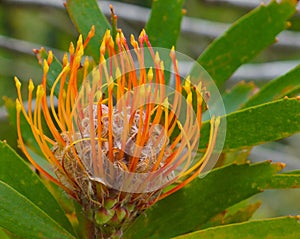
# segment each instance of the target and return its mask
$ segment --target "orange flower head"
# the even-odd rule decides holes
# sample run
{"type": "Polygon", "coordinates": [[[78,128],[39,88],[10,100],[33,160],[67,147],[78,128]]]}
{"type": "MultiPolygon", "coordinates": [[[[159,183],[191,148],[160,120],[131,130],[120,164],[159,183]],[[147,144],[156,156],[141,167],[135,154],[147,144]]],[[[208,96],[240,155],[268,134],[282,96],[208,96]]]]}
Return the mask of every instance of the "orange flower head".
{"type": "Polygon", "coordinates": [[[35,93],[36,100],[34,106],[32,100],[35,88],[31,80],[28,87],[28,110],[25,109],[20,91],[21,83],[15,77],[18,94],[17,104],[17,118],[19,145],[27,157],[36,168],[48,178],[62,188],[82,205],[88,217],[96,225],[95,234],[104,237],[122,234],[122,230],[141,212],[157,201],[178,190],[199,175],[211,156],[216,140],[220,119],[212,117],[210,131],[210,139],[201,159],[193,160],[198,149],[202,119],[202,111],[205,107],[204,97],[205,87],[200,83],[194,84],[195,80],[189,75],[184,79],[180,76],[174,48],[167,50],[152,48],[144,29],[136,41],[132,35],[130,41],[133,49],[131,51],[121,30],[113,38],[108,30],[101,43],[99,64],[95,64],[88,57],[84,57],[84,50],[94,33],[93,27],[84,41],[80,35],[76,46],[70,44],[69,55],[64,55],[61,73],[51,82],[48,98],[46,86],[50,83],[49,77],[53,60],[52,52],[48,52],[48,58],[43,61],[43,78],[35,93]],[[37,163],[27,150],[25,146],[20,126],[21,112],[30,127],[35,139],[41,150],[53,168],[55,176],[37,163]],[[43,118],[47,125],[47,130],[42,123],[43,118]]]}

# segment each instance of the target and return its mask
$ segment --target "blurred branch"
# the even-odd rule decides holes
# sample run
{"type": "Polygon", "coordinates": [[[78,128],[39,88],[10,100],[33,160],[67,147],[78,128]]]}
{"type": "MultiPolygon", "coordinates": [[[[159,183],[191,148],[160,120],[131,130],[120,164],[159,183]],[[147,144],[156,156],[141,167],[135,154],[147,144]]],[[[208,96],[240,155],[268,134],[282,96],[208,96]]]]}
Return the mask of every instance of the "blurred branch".
{"type": "Polygon", "coordinates": [[[250,157],[251,161],[255,162],[259,162],[267,160],[271,160],[274,162],[283,162],[287,165],[286,166],[284,170],[287,171],[300,168],[300,162],[299,157],[295,155],[295,156],[291,154],[291,147],[289,146],[284,145],[280,143],[276,143],[272,142],[272,144],[276,144],[273,146],[277,146],[274,149],[270,148],[265,147],[267,146],[262,145],[254,147],[251,151],[250,157]]]}
{"type": "Polygon", "coordinates": [[[271,1],[269,0],[253,0],[249,1],[241,0],[206,0],[206,2],[213,3],[224,3],[233,6],[244,8],[254,8],[263,3],[267,3],[271,1]]]}
{"type": "MultiPolygon", "coordinates": [[[[8,116],[8,114],[5,106],[1,106],[0,109],[0,121],[6,120],[8,116]]],[[[25,103],[24,101],[24,105],[26,112],[28,109],[28,105],[27,100],[25,103]]],[[[56,107],[58,103],[56,98],[54,101],[54,106],[56,107]]],[[[32,105],[34,106],[36,102],[36,100],[34,99],[32,99],[32,105]]],[[[50,103],[50,98],[51,97],[47,96],[47,101],[49,105],[50,103]]]]}
{"type": "MultiPolygon", "coordinates": [[[[253,0],[249,1],[241,0],[205,0],[205,2],[212,3],[223,3],[234,6],[244,8],[254,8],[261,4],[262,3],[267,3],[271,1],[269,0],[253,0]]],[[[65,0],[3,0],[8,3],[29,4],[43,6],[48,6],[57,7],[61,8],[62,7],[65,0]]],[[[107,4],[112,4],[115,6],[120,5],[118,6],[125,5],[131,5],[129,4],[113,1],[109,3],[106,1],[98,0],[99,4],[104,6],[107,4]]]]}
{"type": "MultiPolygon", "coordinates": [[[[47,47],[34,43],[22,40],[0,35],[0,48],[2,48],[16,52],[29,55],[33,55],[33,49],[39,49],[42,47],[46,48],[47,49],[54,49],[51,47],[47,47]]],[[[61,50],[55,49],[53,51],[56,55],[61,56],[63,56],[63,52],[61,50]]]]}
{"type": "Polygon", "coordinates": [[[63,0],[4,0],[1,2],[5,2],[7,4],[15,4],[22,5],[20,4],[29,5],[34,5],[48,7],[53,7],[62,8],[65,1],[63,0]]]}
{"type": "Polygon", "coordinates": [[[38,45],[27,41],[15,39],[16,38],[11,38],[6,36],[0,35],[0,47],[5,49],[29,55],[33,55],[33,49],[37,49],[41,47],[41,45],[38,45]]]}
{"type": "Polygon", "coordinates": [[[274,61],[276,62],[257,63],[253,64],[251,63],[243,65],[236,71],[232,77],[233,80],[253,80],[257,79],[262,80],[270,80],[282,75],[290,70],[300,64],[300,61],[274,61]]]}
{"type": "MultiPolygon", "coordinates": [[[[22,79],[28,79],[32,77],[32,72],[38,73],[40,72],[41,73],[42,68],[37,65],[39,64],[34,65],[29,63],[26,61],[19,60],[18,58],[11,58],[13,59],[2,57],[0,55],[1,76],[9,77],[12,81],[12,75],[16,75],[22,79]]],[[[37,75],[34,76],[37,77],[37,75]]]]}
{"type": "Polygon", "coordinates": [[[6,110],[4,106],[0,107],[0,121],[1,121],[6,119],[8,115],[6,110]]]}
{"type": "Polygon", "coordinates": [[[205,0],[205,2],[212,3],[222,3],[238,7],[245,8],[254,8],[261,4],[262,3],[266,3],[270,1],[266,0],[253,0],[249,1],[241,0],[205,0]]]}
{"type": "MultiPolygon", "coordinates": [[[[182,33],[203,36],[213,39],[221,35],[224,31],[230,27],[230,24],[220,22],[216,22],[197,18],[188,17],[184,17],[181,24],[181,29],[182,33]]],[[[127,4],[119,2],[113,2],[113,5],[117,14],[119,18],[126,20],[137,22],[146,23],[150,14],[150,9],[130,4],[127,4]]],[[[275,46],[287,47],[298,48],[300,49],[300,33],[296,32],[288,31],[283,31],[278,37],[278,41],[275,46]]],[[[109,5],[112,3],[108,1],[98,1],[101,9],[105,15],[110,15],[110,10],[109,5]]],[[[257,4],[253,6],[253,8],[257,6],[257,4]]]]}
{"type": "MultiPolygon", "coordinates": [[[[300,61],[276,61],[276,62],[254,63],[250,63],[242,65],[234,74],[231,78],[231,81],[250,80],[258,80],[262,81],[263,80],[267,81],[275,78],[281,75],[282,75],[295,67],[300,64],[300,61]]],[[[187,75],[191,69],[193,63],[191,62],[179,62],[179,69],[181,74],[183,75],[187,75]]]]}
{"type": "MultiPolygon", "coordinates": [[[[230,24],[223,23],[210,21],[197,18],[184,17],[181,25],[181,29],[182,33],[187,34],[192,34],[200,36],[204,36],[213,39],[217,37],[222,34],[225,30],[229,28],[230,24]]],[[[150,14],[150,9],[131,4],[123,3],[119,2],[105,1],[99,1],[99,4],[104,14],[108,16],[111,14],[109,5],[113,4],[115,11],[119,18],[124,20],[142,23],[146,23],[150,14]]],[[[296,32],[288,31],[283,31],[278,37],[278,43],[275,44],[275,46],[295,48],[300,48],[300,33],[296,32]]],[[[4,2],[11,4],[18,4],[42,6],[48,6],[52,7],[63,8],[63,0],[20,0],[4,0],[4,2]]],[[[242,2],[250,5],[251,2],[252,9],[257,6],[257,1],[243,1],[230,1],[233,2],[242,2]]]]}

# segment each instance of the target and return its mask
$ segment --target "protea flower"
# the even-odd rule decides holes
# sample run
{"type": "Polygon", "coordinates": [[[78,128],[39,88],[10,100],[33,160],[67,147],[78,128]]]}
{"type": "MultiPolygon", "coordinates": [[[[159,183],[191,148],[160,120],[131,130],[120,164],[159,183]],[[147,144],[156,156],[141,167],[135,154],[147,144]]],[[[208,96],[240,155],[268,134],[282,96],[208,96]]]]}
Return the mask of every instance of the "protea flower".
{"type": "Polygon", "coordinates": [[[211,118],[210,139],[201,159],[194,160],[199,143],[202,111],[205,107],[204,97],[205,87],[194,82],[189,75],[184,80],[180,77],[174,48],[169,51],[169,58],[173,70],[168,74],[172,81],[173,88],[167,86],[164,65],[159,53],[151,46],[145,31],[142,31],[137,41],[131,35],[131,44],[133,48],[131,52],[124,36],[120,30],[114,39],[107,30],[101,45],[99,64],[94,63],[87,57],[83,60],[84,50],[94,33],[93,27],[85,41],[79,37],[76,47],[71,43],[69,53],[64,55],[62,70],[52,85],[47,98],[47,77],[53,58],[52,51],[48,52],[48,59],[43,62],[43,78],[35,93],[36,100],[34,106],[32,100],[35,88],[31,80],[28,87],[28,111],[24,106],[20,90],[21,82],[16,78],[18,97],[16,101],[19,145],[34,167],[52,181],[64,189],[67,193],[81,204],[86,216],[94,225],[93,238],[120,238],[123,231],[134,218],[151,205],[181,188],[199,175],[212,153],[218,129],[219,119],[211,118]],[[40,166],[29,153],[25,147],[20,126],[22,112],[42,152],[53,167],[56,177],[40,166]],[[47,124],[47,130],[51,133],[47,135],[42,123],[43,118],[47,124]]]}

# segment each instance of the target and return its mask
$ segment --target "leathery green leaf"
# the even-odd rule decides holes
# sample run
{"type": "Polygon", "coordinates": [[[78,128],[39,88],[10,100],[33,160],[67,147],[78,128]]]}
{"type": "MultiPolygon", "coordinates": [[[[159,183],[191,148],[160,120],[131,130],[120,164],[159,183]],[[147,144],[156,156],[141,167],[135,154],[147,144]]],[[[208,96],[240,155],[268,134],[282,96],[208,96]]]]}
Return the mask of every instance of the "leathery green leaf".
{"type": "Polygon", "coordinates": [[[8,235],[4,232],[3,228],[0,228],[0,238],[3,239],[9,239],[8,235]]]}
{"type": "Polygon", "coordinates": [[[54,238],[75,239],[75,237],[66,230],[53,219],[27,198],[15,190],[7,184],[0,179],[0,225],[18,236],[20,236],[25,239],[54,238]]]}
{"type": "Polygon", "coordinates": [[[213,170],[203,178],[197,178],[188,185],[182,189],[164,199],[148,210],[135,221],[125,233],[125,238],[159,238],[161,239],[168,238],[186,233],[200,227],[206,223],[212,217],[222,212],[229,207],[261,191],[267,184],[272,176],[278,171],[283,168],[281,164],[271,164],[267,162],[262,163],[251,165],[246,164],[242,165],[231,165],[213,170]]]}
{"type": "Polygon", "coordinates": [[[300,188],[300,174],[280,174],[273,176],[268,186],[268,188],[300,188]]]}
{"type": "Polygon", "coordinates": [[[171,47],[176,45],[176,42],[180,32],[180,26],[183,15],[183,11],[182,8],[185,1],[183,0],[157,0],[152,2],[152,9],[151,14],[146,26],[146,31],[149,36],[149,39],[153,47],[163,47],[171,50],[171,47]]]}
{"type": "Polygon", "coordinates": [[[248,83],[241,81],[243,82],[240,82],[236,85],[228,92],[222,95],[223,100],[226,112],[228,114],[237,110],[240,109],[243,104],[249,100],[249,99],[256,89],[255,85],[252,83],[248,83]]]}
{"type": "MultiPolygon", "coordinates": [[[[300,100],[297,98],[288,98],[248,108],[226,115],[227,127],[227,132],[224,146],[224,150],[243,148],[252,146],[284,138],[296,133],[300,131],[300,100]]],[[[204,122],[201,129],[200,149],[205,149],[208,141],[210,122],[204,122]]]]}
{"type": "Polygon", "coordinates": [[[283,173],[286,175],[292,174],[297,175],[299,175],[300,174],[300,170],[292,170],[294,171],[290,171],[283,173]]]}
{"type": "Polygon", "coordinates": [[[240,204],[242,203],[239,203],[228,209],[220,213],[209,220],[205,225],[200,225],[202,226],[198,229],[202,229],[221,225],[225,225],[229,224],[242,222],[247,221],[249,220],[260,206],[262,202],[251,203],[253,204],[246,204],[244,207],[244,203],[243,201],[241,206],[240,204]],[[233,210],[233,208],[235,209],[235,207],[239,207],[235,210],[233,210]]]}
{"type": "Polygon", "coordinates": [[[198,61],[209,73],[219,87],[230,77],[239,66],[247,62],[265,48],[275,42],[276,35],[286,28],[288,25],[286,21],[296,10],[297,0],[283,0],[281,1],[271,1],[271,3],[267,5],[262,5],[252,11],[241,18],[230,27],[223,35],[218,38],[202,53],[198,59],[198,61]]]}
{"type": "Polygon", "coordinates": [[[99,8],[96,0],[86,0],[84,1],[80,0],[66,0],[66,8],[68,12],[71,19],[79,32],[86,38],[93,25],[95,26],[95,35],[90,41],[87,47],[87,53],[94,58],[95,61],[99,61],[100,54],[99,49],[101,41],[107,29],[111,29],[111,26],[104,15],[99,8]]]}
{"type": "MultiPolygon", "coordinates": [[[[244,103],[246,103],[250,98],[253,94],[256,89],[256,87],[253,82],[248,83],[243,81],[241,81],[231,88],[230,91],[226,91],[222,96],[223,101],[225,108],[226,114],[236,111],[242,107],[244,103]]],[[[203,120],[207,120],[210,118],[209,111],[205,111],[202,117],[203,120]]]]}
{"type": "MultiPolygon", "coordinates": [[[[0,180],[17,192],[13,193],[17,198],[22,197],[26,198],[32,204],[40,210],[44,212],[48,217],[57,222],[57,224],[64,228],[71,233],[74,233],[72,228],[64,212],[51,194],[43,184],[39,178],[30,168],[23,159],[18,156],[5,142],[0,141],[0,152],[1,156],[0,163],[0,180]]],[[[10,220],[12,224],[15,219],[15,223],[18,224],[18,217],[11,216],[10,220]]],[[[22,214],[23,209],[20,205],[19,209],[22,214]]],[[[12,191],[3,186],[4,188],[12,193],[12,191]]],[[[10,199],[14,202],[14,197],[10,199]]],[[[1,196],[6,196],[0,193],[1,196]]],[[[6,210],[4,207],[2,210],[6,210]]],[[[0,213],[0,214],[2,218],[2,214],[0,213]]],[[[9,230],[11,228],[6,228],[9,230]]]]}
{"type": "Polygon", "coordinates": [[[225,238],[236,239],[242,238],[253,239],[261,238],[284,239],[295,239],[300,238],[300,225],[297,221],[300,217],[285,217],[270,219],[251,221],[242,223],[232,224],[224,226],[214,227],[184,235],[173,238],[176,239],[196,239],[200,238],[221,239],[225,238]]]}
{"type": "Polygon", "coordinates": [[[300,84],[299,80],[300,76],[300,65],[299,65],[293,69],[285,74],[271,81],[267,84],[259,91],[254,95],[250,99],[244,106],[244,108],[245,108],[256,105],[279,99],[289,95],[292,93],[299,93],[300,91],[300,84]]]}

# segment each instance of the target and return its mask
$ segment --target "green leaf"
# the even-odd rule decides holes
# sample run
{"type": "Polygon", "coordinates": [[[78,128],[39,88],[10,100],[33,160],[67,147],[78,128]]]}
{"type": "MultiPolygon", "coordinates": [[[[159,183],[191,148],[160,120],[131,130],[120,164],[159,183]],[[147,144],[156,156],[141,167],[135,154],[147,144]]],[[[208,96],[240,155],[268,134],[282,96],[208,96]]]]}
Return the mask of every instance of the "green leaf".
{"type": "Polygon", "coordinates": [[[201,231],[195,232],[189,234],[176,237],[173,239],[196,239],[200,238],[219,239],[227,238],[234,239],[246,238],[249,239],[265,238],[280,239],[296,239],[300,238],[300,225],[297,221],[300,217],[283,217],[279,218],[252,221],[210,228],[201,231]]]}
{"type": "Polygon", "coordinates": [[[156,0],[152,2],[152,9],[151,14],[146,26],[146,31],[149,36],[150,41],[152,46],[157,47],[161,47],[169,49],[176,44],[177,39],[180,33],[180,29],[181,21],[183,16],[183,12],[182,8],[185,0],[156,0]]]}
{"type": "Polygon", "coordinates": [[[260,207],[261,203],[262,202],[258,202],[253,204],[248,204],[244,207],[244,203],[243,201],[241,207],[239,202],[236,207],[236,205],[218,214],[212,218],[206,223],[199,228],[200,229],[201,229],[223,225],[241,222],[248,221],[259,207],[260,207]],[[238,209],[231,212],[233,210],[232,208],[238,207],[238,209]]]}
{"type": "Polygon", "coordinates": [[[287,73],[279,77],[272,81],[271,81],[267,84],[244,105],[244,108],[257,105],[260,104],[279,99],[289,95],[292,93],[299,93],[300,91],[300,84],[299,80],[300,76],[300,65],[299,65],[287,73]]]}
{"type": "MultiPolygon", "coordinates": [[[[224,146],[224,150],[243,148],[252,146],[284,138],[296,133],[300,131],[300,100],[294,98],[289,99],[282,99],[277,101],[256,106],[245,109],[226,115],[227,124],[226,137],[224,146]]],[[[204,122],[201,131],[200,148],[204,150],[208,141],[210,122],[204,122]]]]}
{"type": "Polygon", "coordinates": [[[90,235],[89,231],[93,226],[91,221],[89,221],[83,211],[82,206],[77,203],[74,204],[75,210],[75,211],[77,218],[78,222],[77,226],[76,230],[77,228],[78,237],[81,239],[89,239],[89,235],[90,235]]]}
{"type": "Polygon", "coordinates": [[[226,113],[228,114],[237,110],[241,108],[242,105],[248,101],[250,97],[254,92],[256,88],[254,84],[252,83],[248,83],[241,81],[243,82],[240,82],[236,85],[228,92],[222,95],[223,101],[225,108],[226,113]]]}
{"type": "Polygon", "coordinates": [[[248,148],[240,149],[223,152],[220,156],[217,162],[216,166],[222,166],[230,164],[243,164],[248,162],[248,158],[251,152],[251,147],[248,148]]]}
{"type": "Polygon", "coordinates": [[[256,211],[261,205],[261,202],[255,202],[257,203],[249,204],[244,207],[239,208],[236,212],[232,213],[228,213],[224,219],[223,225],[229,224],[241,222],[248,221],[253,215],[256,211]]]}
{"type": "Polygon", "coordinates": [[[284,173],[285,175],[288,174],[286,175],[292,174],[296,175],[300,174],[300,170],[292,170],[294,171],[289,171],[284,173]]]}
{"type": "MultiPolygon", "coordinates": [[[[52,87],[59,74],[61,73],[62,69],[62,65],[57,58],[53,56],[53,60],[49,68],[49,70],[47,76],[47,85],[49,88],[53,88],[52,87]]],[[[44,49],[46,48],[41,48],[40,50],[36,50],[35,53],[37,58],[40,65],[43,66],[44,59],[45,60],[47,60],[48,56],[48,52],[44,49]]],[[[59,94],[59,85],[58,83],[54,91],[54,93],[57,97],[59,94]]]]}
{"type": "Polygon", "coordinates": [[[0,225],[10,231],[11,231],[17,235],[22,236],[22,238],[35,239],[45,238],[54,239],[59,238],[70,239],[74,239],[76,238],[67,231],[52,218],[43,211],[35,204],[0,179],[0,225]]]}
{"type": "MultiPolygon", "coordinates": [[[[237,110],[241,108],[242,105],[248,101],[250,97],[256,89],[256,87],[253,82],[248,83],[241,81],[231,88],[230,91],[226,92],[222,95],[223,103],[225,107],[225,111],[227,115],[228,114],[237,110]]],[[[203,121],[210,119],[210,113],[209,111],[205,111],[202,117],[203,121]]]]}
{"type": "Polygon", "coordinates": [[[99,8],[96,0],[84,0],[86,1],[78,0],[66,0],[66,8],[71,19],[79,32],[86,38],[88,33],[93,25],[95,26],[95,35],[90,41],[87,47],[87,53],[93,57],[95,61],[99,61],[100,54],[99,50],[102,39],[107,29],[111,29],[110,25],[106,18],[99,8]]]}
{"type": "MultiPolygon", "coordinates": [[[[65,215],[65,213],[51,194],[43,184],[40,180],[38,176],[33,172],[23,159],[18,156],[6,143],[0,141],[0,152],[1,156],[0,163],[0,178],[1,182],[6,184],[17,192],[13,194],[17,197],[16,201],[20,197],[24,197],[32,204],[40,210],[44,212],[48,217],[57,222],[57,224],[61,226],[71,233],[74,233],[70,223],[65,215]]],[[[13,224],[14,220],[17,225],[19,219],[11,216],[10,223],[13,224]]],[[[25,213],[25,208],[19,206],[20,213],[25,213]]],[[[9,208],[5,209],[4,204],[2,206],[1,202],[2,210],[10,210],[9,208]]],[[[1,191],[0,195],[4,197],[5,196],[1,191]]],[[[0,213],[1,217],[4,216],[3,213],[0,213]]],[[[14,228],[9,228],[5,227],[9,230],[11,230],[14,228]]],[[[11,198],[12,202],[14,202],[14,198],[11,198]]],[[[4,190],[8,190],[6,186],[4,190]]],[[[0,226],[4,226],[2,223],[0,226]]]]}
{"type": "Polygon", "coordinates": [[[138,217],[125,234],[125,238],[158,238],[163,239],[182,234],[193,230],[205,224],[212,217],[222,212],[229,207],[261,191],[269,181],[273,174],[281,169],[281,164],[271,164],[267,162],[251,165],[246,164],[242,165],[231,165],[213,170],[203,178],[197,178],[188,185],[182,189],[159,202],[151,209],[147,210],[145,214],[138,217]]]}
{"type": "Polygon", "coordinates": [[[6,233],[3,228],[0,227],[0,238],[3,239],[10,239],[6,233]]]}
{"type": "Polygon", "coordinates": [[[207,71],[215,81],[219,88],[233,73],[239,66],[249,61],[263,49],[275,42],[276,35],[286,28],[288,25],[286,21],[296,10],[297,1],[293,0],[283,0],[281,1],[273,1],[266,6],[262,5],[241,18],[230,27],[223,35],[218,38],[202,53],[198,59],[198,61],[207,71]]]}
{"type": "Polygon", "coordinates": [[[300,188],[300,174],[277,174],[279,175],[274,175],[271,180],[269,186],[268,184],[268,188],[282,189],[289,188],[300,188]]]}

